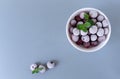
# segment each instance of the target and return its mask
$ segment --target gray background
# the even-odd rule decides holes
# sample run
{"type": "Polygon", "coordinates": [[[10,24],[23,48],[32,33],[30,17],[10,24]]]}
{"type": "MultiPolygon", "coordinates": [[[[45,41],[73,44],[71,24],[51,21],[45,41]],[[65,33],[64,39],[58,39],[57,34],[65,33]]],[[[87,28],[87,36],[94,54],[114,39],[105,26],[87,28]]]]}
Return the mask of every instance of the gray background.
{"type": "Polygon", "coordinates": [[[120,16],[119,18],[120,12],[119,8],[120,6],[120,1],[118,0],[0,0],[0,79],[120,79],[120,55],[119,51],[120,45],[119,39],[120,41],[120,25],[120,16]],[[99,51],[98,51],[94,53],[87,53],[81,52],[72,47],[68,41],[66,37],[65,31],[65,27],[67,20],[72,13],[78,9],[79,9],[84,7],[91,7],[99,9],[105,13],[108,17],[110,20],[112,27],[112,34],[110,39],[106,46],[99,51]],[[44,64],[49,60],[56,60],[58,61],[58,65],[53,69],[48,71],[44,74],[36,74],[32,75],[30,70],[29,67],[32,63],[40,62],[44,64]]]}

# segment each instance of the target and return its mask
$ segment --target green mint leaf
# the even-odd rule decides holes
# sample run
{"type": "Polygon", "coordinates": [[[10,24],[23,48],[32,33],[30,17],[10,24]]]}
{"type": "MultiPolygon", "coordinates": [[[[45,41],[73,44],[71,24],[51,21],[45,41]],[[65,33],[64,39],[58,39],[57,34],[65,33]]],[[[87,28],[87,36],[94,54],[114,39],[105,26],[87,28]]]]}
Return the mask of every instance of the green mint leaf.
{"type": "Polygon", "coordinates": [[[91,23],[87,22],[85,22],[84,25],[87,29],[88,28],[91,26],[91,23]]]}
{"type": "Polygon", "coordinates": [[[32,71],[32,75],[33,74],[37,73],[43,69],[44,68],[36,68],[32,71]]]}
{"type": "Polygon", "coordinates": [[[36,68],[40,71],[44,68],[36,68]]]}
{"type": "Polygon", "coordinates": [[[89,18],[89,16],[86,12],[84,15],[85,20],[88,20],[89,18]]]}
{"type": "Polygon", "coordinates": [[[32,74],[35,74],[36,72],[36,70],[34,70],[33,69],[32,74]]]}
{"type": "Polygon", "coordinates": [[[87,32],[88,31],[86,27],[83,27],[81,30],[85,32],[87,32]]]}
{"type": "Polygon", "coordinates": [[[34,74],[35,73],[39,73],[39,71],[40,71],[44,68],[37,68],[31,72],[34,74]]]}
{"type": "Polygon", "coordinates": [[[86,32],[88,31],[86,26],[84,25],[86,24],[81,24],[77,25],[77,27],[78,29],[83,31],[86,32]]]}
{"type": "Polygon", "coordinates": [[[81,30],[84,26],[84,24],[78,24],[77,27],[77,29],[81,30]]]}
{"type": "Polygon", "coordinates": [[[96,24],[93,22],[94,21],[90,19],[86,22],[88,22],[92,25],[96,24]]]}
{"type": "Polygon", "coordinates": [[[40,72],[38,71],[40,70],[36,70],[36,73],[40,72]]]}

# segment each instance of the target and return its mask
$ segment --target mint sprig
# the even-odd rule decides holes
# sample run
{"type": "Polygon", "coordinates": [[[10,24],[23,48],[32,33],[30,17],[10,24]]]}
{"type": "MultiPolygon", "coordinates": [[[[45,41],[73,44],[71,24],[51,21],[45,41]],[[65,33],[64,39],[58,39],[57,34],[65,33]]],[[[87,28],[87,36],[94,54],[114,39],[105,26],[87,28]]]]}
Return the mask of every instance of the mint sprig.
{"type": "Polygon", "coordinates": [[[86,13],[84,13],[84,16],[85,20],[88,20],[90,16],[86,13]]]}
{"type": "Polygon", "coordinates": [[[84,23],[84,27],[89,28],[91,25],[91,23],[87,21],[87,22],[84,23]]]}
{"type": "Polygon", "coordinates": [[[86,32],[87,32],[89,27],[93,25],[94,25],[94,23],[90,18],[89,14],[86,13],[84,14],[85,22],[84,24],[78,24],[77,27],[78,29],[83,31],[86,32]]]}
{"type": "Polygon", "coordinates": [[[35,68],[32,72],[32,74],[39,73],[39,71],[40,71],[44,68],[35,68]]]}
{"type": "Polygon", "coordinates": [[[86,22],[88,22],[92,25],[96,24],[93,22],[94,21],[90,19],[86,22]]]}
{"type": "Polygon", "coordinates": [[[79,24],[78,23],[77,28],[84,31],[85,32],[87,32],[88,28],[92,25],[88,22],[87,22],[83,24],[79,24]]]}

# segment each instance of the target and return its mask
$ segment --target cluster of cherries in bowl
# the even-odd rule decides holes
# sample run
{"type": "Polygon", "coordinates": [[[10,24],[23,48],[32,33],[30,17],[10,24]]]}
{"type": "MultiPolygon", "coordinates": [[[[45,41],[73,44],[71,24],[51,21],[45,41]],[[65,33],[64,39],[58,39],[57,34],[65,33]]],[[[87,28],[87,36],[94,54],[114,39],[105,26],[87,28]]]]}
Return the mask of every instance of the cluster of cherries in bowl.
{"type": "Polygon", "coordinates": [[[91,11],[87,10],[89,11],[84,11],[77,13],[71,20],[70,18],[68,32],[69,32],[69,36],[72,41],[73,42],[78,46],[85,48],[92,48],[97,46],[103,42],[104,41],[105,41],[109,33],[109,23],[105,16],[98,12],[94,10],[89,10],[91,11]],[[88,28],[83,28],[83,27],[87,27],[88,28]]]}

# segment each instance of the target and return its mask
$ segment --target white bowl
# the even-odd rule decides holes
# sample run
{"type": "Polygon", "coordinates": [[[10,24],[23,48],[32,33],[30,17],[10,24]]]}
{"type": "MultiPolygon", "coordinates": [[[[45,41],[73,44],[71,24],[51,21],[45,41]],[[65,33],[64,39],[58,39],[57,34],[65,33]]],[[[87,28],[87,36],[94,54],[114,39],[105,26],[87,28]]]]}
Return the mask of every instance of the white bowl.
{"type": "Polygon", "coordinates": [[[108,18],[107,17],[104,13],[97,9],[91,8],[84,8],[80,9],[74,12],[69,18],[66,25],[66,33],[68,40],[72,46],[80,51],[87,52],[94,52],[99,50],[104,47],[107,43],[110,37],[111,33],[111,25],[108,18]],[[109,32],[105,40],[105,41],[102,42],[98,45],[94,47],[90,48],[86,48],[78,46],[78,45],[71,40],[69,32],[69,24],[71,20],[72,19],[81,12],[86,11],[92,11],[90,10],[95,10],[96,11],[100,14],[103,15],[108,22],[109,26],[108,25],[109,31],[109,32]]]}

